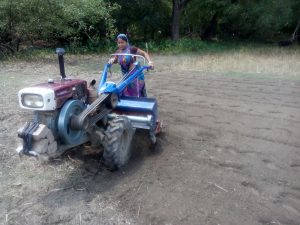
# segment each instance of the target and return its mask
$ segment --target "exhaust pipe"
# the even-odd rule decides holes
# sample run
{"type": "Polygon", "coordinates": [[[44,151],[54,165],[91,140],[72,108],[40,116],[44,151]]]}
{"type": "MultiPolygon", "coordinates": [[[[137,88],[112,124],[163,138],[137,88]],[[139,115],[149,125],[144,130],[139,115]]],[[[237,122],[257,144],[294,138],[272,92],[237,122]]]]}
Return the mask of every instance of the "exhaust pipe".
{"type": "Polygon", "coordinates": [[[61,79],[65,79],[66,77],[65,73],[64,60],[63,56],[65,52],[64,48],[58,48],[57,47],[56,52],[58,56],[59,65],[61,77],[61,79]]]}

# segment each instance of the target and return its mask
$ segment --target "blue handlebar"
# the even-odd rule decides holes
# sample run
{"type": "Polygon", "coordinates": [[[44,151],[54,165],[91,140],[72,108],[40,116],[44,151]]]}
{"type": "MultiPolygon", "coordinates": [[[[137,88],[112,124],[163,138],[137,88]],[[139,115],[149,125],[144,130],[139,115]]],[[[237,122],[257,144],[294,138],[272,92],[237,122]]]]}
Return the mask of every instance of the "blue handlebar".
{"type": "Polygon", "coordinates": [[[103,70],[100,82],[98,88],[98,94],[100,90],[100,89],[104,84],[106,81],[107,77],[107,73],[108,67],[109,69],[112,65],[108,63],[106,64],[105,65],[104,70],[103,70]]]}
{"type": "MultiPolygon", "coordinates": [[[[118,94],[122,92],[126,87],[127,86],[136,78],[145,70],[147,70],[151,69],[151,66],[143,66],[140,68],[132,74],[122,82],[115,88],[113,92],[115,92],[118,94]]],[[[107,78],[107,71],[112,65],[108,63],[106,63],[104,68],[98,88],[98,93],[100,93],[101,88],[104,86],[107,78]]],[[[107,92],[111,92],[111,90],[107,90],[107,92]]],[[[106,92],[106,89],[103,91],[106,92]]]]}

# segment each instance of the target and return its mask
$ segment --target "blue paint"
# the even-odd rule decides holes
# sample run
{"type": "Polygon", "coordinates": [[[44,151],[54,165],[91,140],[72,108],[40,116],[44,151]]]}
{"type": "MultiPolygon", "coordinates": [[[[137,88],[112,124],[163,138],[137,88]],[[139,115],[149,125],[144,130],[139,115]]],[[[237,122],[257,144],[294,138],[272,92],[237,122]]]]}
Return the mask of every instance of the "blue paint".
{"type": "Polygon", "coordinates": [[[156,125],[157,115],[158,114],[157,109],[157,101],[155,98],[135,97],[122,97],[119,102],[116,108],[117,112],[118,111],[129,113],[139,113],[147,115],[147,114],[152,115],[153,119],[152,129],[155,129],[156,125]]]}
{"type": "Polygon", "coordinates": [[[117,91],[116,84],[113,82],[108,82],[104,83],[101,87],[100,86],[99,93],[117,93],[117,91]]]}
{"type": "Polygon", "coordinates": [[[102,92],[100,90],[101,88],[105,83],[107,79],[107,72],[108,70],[111,66],[111,64],[107,64],[109,63],[105,64],[104,70],[103,70],[100,82],[98,88],[98,93],[102,92]]]}
{"type": "MultiPolygon", "coordinates": [[[[122,96],[116,108],[116,111],[132,114],[139,114],[152,115],[153,121],[152,126],[150,130],[150,134],[153,134],[156,127],[157,115],[157,102],[155,98],[135,97],[126,97],[122,96]]],[[[120,95],[125,88],[133,81],[142,74],[144,70],[148,70],[152,68],[149,66],[144,66],[140,67],[137,63],[135,66],[136,71],[124,80],[117,85],[112,82],[107,82],[107,71],[112,65],[107,63],[104,68],[100,82],[98,88],[98,93],[104,93],[108,94],[113,93],[120,95]]]]}
{"type": "MultiPolygon", "coordinates": [[[[98,88],[98,93],[117,93],[119,96],[125,88],[140,75],[145,70],[147,70],[151,68],[150,66],[143,66],[139,68],[136,72],[132,74],[126,79],[122,82],[116,87],[111,86],[106,84],[107,76],[107,71],[111,66],[112,65],[107,63],[104,68],[98,88]]],[[[135,66],[135,67],[139,67],[137,63],[135,66]]]]}

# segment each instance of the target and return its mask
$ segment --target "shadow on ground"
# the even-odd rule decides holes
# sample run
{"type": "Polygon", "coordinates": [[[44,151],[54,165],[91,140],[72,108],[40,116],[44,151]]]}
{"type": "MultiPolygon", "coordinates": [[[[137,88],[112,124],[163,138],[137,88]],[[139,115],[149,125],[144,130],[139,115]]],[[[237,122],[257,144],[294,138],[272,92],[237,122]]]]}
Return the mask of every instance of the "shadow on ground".
{"type": "Polygon", "coordinates": [[[91,202],[96,197],[105,193],[110,192],[117,186],[123,183],[123,179],[129,179],[140,169],[144,162],[149,157],[158,157],[162,150],[161,142],[165,135],[161,135],[157,140],[157,145],[152,145],[145,132],[141,131],[137,131],[133,139],[132,146],[131,145],[132,153],[131,158],[127,165],[116,171],[109,171],[103,164],[101,158],[101,153],[97,153],[87,154],[86,151],[81,151],[77,148],[70,151],[63,156],[68,158],[76,164],[80,165],[63,181],[56,184],[54,189],[48,192],[40,199],[44,206],[51,210],[58,207],[62,208],[66,207],[68,208],[79,203],[80,201],[91,202]]]}

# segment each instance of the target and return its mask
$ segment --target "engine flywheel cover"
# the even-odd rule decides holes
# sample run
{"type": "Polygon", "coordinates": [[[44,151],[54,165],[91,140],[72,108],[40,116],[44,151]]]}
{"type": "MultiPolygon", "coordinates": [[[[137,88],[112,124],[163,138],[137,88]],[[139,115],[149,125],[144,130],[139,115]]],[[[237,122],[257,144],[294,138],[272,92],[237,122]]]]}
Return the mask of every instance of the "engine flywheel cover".
{"type": "Polygon", "coordinates": [[[63,106],[60,112],[58,120],[58,130],[59,136],[65,144],[74,145],[78,144],[76,143],[81,143],[82,139],[86,137],[86,132],[83,130],[76,130],[71,128],[71,117],[74,115],[78,115],[86,108],[82,101],[78,100],[68,100],[63,106]]]}

